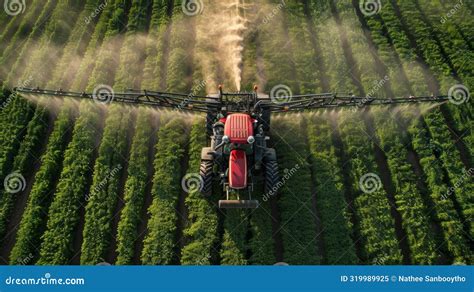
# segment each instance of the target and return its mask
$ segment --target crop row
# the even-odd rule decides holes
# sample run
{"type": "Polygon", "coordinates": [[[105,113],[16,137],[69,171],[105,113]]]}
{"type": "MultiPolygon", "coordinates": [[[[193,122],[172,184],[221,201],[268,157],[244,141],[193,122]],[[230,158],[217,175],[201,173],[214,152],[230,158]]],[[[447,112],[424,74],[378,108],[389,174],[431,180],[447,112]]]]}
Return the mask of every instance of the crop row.
{"type": "MultiPolygon", "coordinates": [[[[132,118],[130,109],[117,104],[112,104],[108,110],[108,117],[105,121],[103,136],[98,152],[98,156],[95,162],[93,179],[86,208],[81,257],[81,264],[95,264],[103,260],[106,252],[109,248],[111,237],[113,232],[111,224],[113,220],[116,203],[122,194],[121,180],[124,166],[127,159],[129,123],[132,118]]],[[[147,5],[142,1],[133,1],[129,14],[134,16],[129,18],[126,37],[122,43],[113,38],[123,27],[114,25],[109,27],[106,33],[106,37],[99,56],[100,63],[96,65],[99,69],[94,82],[96,87],[100,84],[108,84],[113,76],[103,71],[103,67],[113,67],[108,69],[116,70],[114,89],[119,90],[136,86],[141,75],[139,69],[141,65],[139,52],[136,48],[140,43],[135,34],[144,30],[146,25],[146,13],[147,5]],[[119,56],[116,55],[117,47],[121,48],[119,56]],[[119,65],[114,68],[116,59],[119,59],[119,65]],[[112,48],[107,40],[111,41],[116,47],[112,48]]],[[[115,8],[115,16],[119,16],[119,21],[125,21],[126,13],[127,1],[117,1],[115,8]]],[[[123,244],[119,237],[118,245],[123,244]]]]}
{"type": "MultiPolygon", "coordinates": [[[[426,23],[431,30],[431,36],[435,38],[439,47],[443,50],[445,55],[449,60],[452,67],[455,71],[463,84],[469,89],[474,87],[474,66],[471,61],[474,57],[470,40],[459,31],[453,19],[442,21],[443,14],[445,11],[439,2],[425,1],[419,0],[417,7],[423,6],[423,12],[420,12],[426,23]]],[[[472,104],[467,100],[459,105],[452,105],[449,107],[456,120],[458,132],[465,142],[465,144],[470,150],[472,156],[474,152],[474,138],[472,104]]],[[[472,21],[468,16],[467,22],[472,21]]]]}
{"type": "MultiPolygon", "coordinates": [[[[188,193],[185,199],[185,204],[188,214],[187,222],[184,226],[183,235],[184,244],[181,252],[180,264],[191,265],[204,265],[209,264],[215,261],[218,252],[215,248],[218,237],[217,231],[218,227],[218,218],[214,202],[217,198],[217,193],[211,198],[204,198],[199,190],[191,189],[188,193]]],[[[186,27],[194,24],[191,19],[183,15],[179,3],[175,3],[173,10],[173,24],[170,32],[169,47],[169,61],[166,79],[166,87],[170,90],[176,87],[180,90],[189,90],[191,85],[188,80],[188,75],[191,70],[189,59],[191,53],[198,57],[200,52],[198,42],[197,35],[191,35],[186,27]]],[[[188,175],[197,175],[200,163],[200,152],[202,147],[206,146],[206,137],[202,119],[196,118],[193,123],[190,134],[189,151],[188,175]]],[[[196,58],[194,66],[200,66],[196,64],[203,59],[196,58]]],[[[196,82],[201,82],[203,76],[199,76],[196,82]]],[[[198,88],[198,90],[202,92],[205,88],[198,88]]]]}
{"type": "Polygon", "coordinates": [[[95,110],[93,105],[85,103],[80,106],[81,115],[76,122],[73,133],[73,139],[66,149],[62,170],[52,203],[49,209],[46,230],[42,237],[42,242],[38,264],[68,264],[73,252],[72,246],[74,231],[79,221],[79,211],[80,205],[84,200],[84,195],[87,191],[87,178],[90,174],[90,166],[97,133],[96,127],[93,123],[99,119],[99,115],[95,110]]]}
{"type": "MultiPolygon", "coordinates": [[[[74,108],[74,102],[68,100],[63,106],[54,124],[54,128],[49,138],[46,150],[41,159],[41,165],[36,175],[24,214],[21,221],[15,245],[10,256],[10,263],[20,262],[30,254],[37,256],[37,248],[40,244],[40,238],[45,228],[47,217],[43,214],[47,214],[58,179],[62,169],[62,164],[66,147],[70,140],[70,133],[73,126],[74,108]]],[[[83,24],[74,27],[59,64],[68,70],[56,70],[48,84],[54,84],[58,83],[67,86],[62,77],[76,72],[70,65],[70,56],[76,54],[83,55],[86,48],[79,44],[88,38],[82,35],[89,35],[94,26],[83,24]]],[[[94,7],[91,7],[92,2],[96,2],[99,0],[90,0],[85,6],[86,8],[77,19],[82,19],[84,15],[89,15],[94,7]]],[[[37,109],[38,114],[44,109],[37,109]]]]}
{"type": "MultiPolygon", "coordinates": [[[[379,143],[387,158],[387,165],[391,175],[391,179],[394,186],[394,195],[396,207],[401,216],[403,229],[406,233],[411,252],[412,263],[423,264],[431,264],[436,260],[435,243],[433,233],[431,229],[427,210],[420,192],[417,187],[416,182],[417,177],[408,161],[408,153],[405,146],[407,142],[402,135],[402,130],[395,119],[387,117],[386,109],[375,108],[366,116],[367,131],[370,136],[371,118],[376,126],[374,143],[379,143]]],[[[353,10],[352,5],[339,2],[337,6],[343,28],[351,28],[346,30],[353,57],[359,71],[357,78],[359,79],[363,90],[362,94],[381,95],[391,94],[387,88],[374,89],[374,83],[380,80],[386,80],[375,71],[376,65],[370,53],[371,49],[367,42],[355,42],[356,39],[364,38],[361,27],[353,10]]]]}
{"type": "Polygon", "coordinates": [[[70,134],[69,133],[72,126],[71,118],[73,106],[65,106],[55,123],[54,130],[51,134],[48,141],[47,149],[41,158],[41,167],[35,175],[35,181],[28,197],[28,201],[20,223],[16,238],[15,244],[10,255],[10,264],[19,264],[23,262],[25,258],[33,256],[33,263],[38,255],[37,248],[40,244],[40,238],[45,228],[46,217],[51,199],[58,178],[61,171],[64,154],[70,134]]]}
{"type": "MultiPolygon", "coordinates": [[[[473,184],[469,180],[462,183],[459,183],[465,175],[466,171],[461,161],[459,152],[452,142],[451,138],[450,131],[439,109],[434,109],[424,115],[424,119],[429,129],[432,140],[431,147],[437,151],[436,156],[443,166],[448,176],[449,182],[448,186],[454,188],[454,192],[447,192],[443,197],[458,201],[461,207],[464,218],[468,218],[469,214],[473,213],[472,200],[473,184]]],[[[424,81],[423,70],[417,62],[412,62],[417,54],[415,48],[411,47],[409,41],[408,32],[404,30],[401,21],[397,16],[392,6],[387,5],[386,9],[383,9],[380,14],[386,25],[388,31],[393,41],[393,46],[404,62],[402,63],[406,74],[412,85],[413,91],[417,94],[428,91],[424,81]]],[[[416,41],[425,53],[437,47],[430,44],[432,40],[419,36],[416,41]]],[[[436,73],[436,62],[440,62],[441,56],[434,54],[424,59],[433,69],[436,73]]],[[[410,27],[415,27],[410,32],[416,36],[418,31],[425,26],[421,22],[410,19],[410,27]]],[[[439,75],[438,78],[443,78],[439,82],[443,89],[446,77],[439,75]]],[[[471,223],[471,234],[474,227],[471,223]]],[[[404,18],[412,17],[404,14],[404,18]]],[[[453,84],[448,82],[448,85],[453,84]]]]}
{"type": "Polygon", "coordinates": [[[469,43],[460,33],[456,27],[454,21],[441,21],[440,16],[445,12],[440,2],[436,1],[417,0],[415,3],[420,16],[425,20],[425,24],[430,30],[431,34],[435,39],[440,48],[449,59],[450,64],[462,81],[468,88],[472,88],[474,85],[474,65],[468,60],[472,60],[473,56],[472,48],[469,43]]]}
{"type": "MultiPolygon", "coordinates": [[[[336,158],[330,159],[326,156],[334,150],[330,144],[331,140],[330,121],[323,118],[313,116],[307,120],[307,134],[309,147],[308,151],[311,171],[312,190],[314,194],[312,199],[313,209],[317,212],[320,226],[318,230],[319,239],[312,244],[316,246],[318,245],[324,249],[319,252],[323,253],[323,261],[331,264],[344,263],[357,263],[357,258],[355,254],[354,244],[350,235],[351,229],[349,219],[346,211],[347,205],[344,199],[344,189],[341,178],[336,170],[339,166],[336,158]]],[[[323,69],[324,63],[321,49],[317,44],[319,40],[315,33],[312,20],[300,21],[309,17],[311,8],[308,3],[288,3],[285,16],[286,24],[291,48],[293,53],[294,69],[298,80],[300,94],[322,92],[322,90],[329,90],[325,81],[327,72],[323,69]]],[[[283,179],[288,174],[282,173],[283,179]]]]}
{"type": "MultiPolygon", "coordinates": [[[[151,190],[152,202],[148,210],[149,217],[147,225],[147,231],[143,241],[143,249],[140,255],[142,264],[170,263],[172,259],[176,258],[174,252],[175,240],[174,235],[176,220],[166,220],[171,217],[176,218],[175,209],[169,209],[170,213],[161,213],[171,205],[161,206],[160,198],[169,197],[171,202],[176,193],[170,193],[171,190],[175,190],[180,182],[176,179],[172,185],[170,176],[162,182],[160,178],[167,176],[163,173],[167,167],[162,164],[171,161],[180,168],[180,158],[183,153],[181,149],[173,153],[169,161],[163,156],[169,154],[169,148],[177,147],[184,138],[181,126],[177,131],[180,135],[175,142],[168,139],[175,134],[171,129],[172,125],[163,125],[158,134],[158,140],[168,144],[164,148],[161,144],[156,144],[154,168],[153,186],[151,190]],[[158,221],[162,224],[152,224],[158,221]]],[[[153,1],[151,21],[146,46],[146,57],[143,74],[142,88],[159,88],[160,78],[163,74],[157,68],[167,67],[158,64],[165,64],[166,59],[163,55],[165,48],[165,32],[170,18],[168,13],[170,2],[161,0],[153,1]]],[[[136,186],[135,194],[130,194],[130,197],[140,198],[141,194],[145,192],[146,186],[143,180],[147,172],[149,159],[136,157],[134,162],[137,169],[135,174],[130,174],[127,183],[136,186]]],[[[143,117],[139,116],[137,121],[136,134],[133,142],[138,146],[132,147],[132,153],[139,151],[144,151],[145,143],[149,143],[150,129],[144,129],[140,127],[147,127],[145,120],[152,118],[148,112],[143,117]]],[[[121,230],[128,230],[136,241],[142,235],[125,226],[121,230]]],[[[129,245],[128,250],[132,250],[131,244],[127,244],[125,237],[121,244],[123,248],[129,245]]],[[[181,171],[173,172],[174,177],[179,176],[181,171]]],[[[120,259],[128,259],[122,255],[120,259]]],[[[134,207],[138,211],[139,207],[134,207]]]]}
{"type": "Polygon", "coordinates": [[[175,2],[174,4],[172,21],[170,33],[169,46],[169,52],[166,76],[166,90],[169,92],[188,92],[190,88],[190,76],[192,61],[191,57],[194,40],[194,33],[192,30],[191,19],[183,13],[181,3],[175,2]]]}
{"type": "Polygon", "coordinates": [[[268,196],[268,194],[264,193],[263,178],[256,178],[254,181],[254,192],[252,195],[259,200],[259,208],[257,212],[252,212],[249,220],[251,236],[248,245],[251,252],[251,255],[247,263],[262,265],[271,265],[276,262],[275,247],[275,238],[273,234],[272,225],[275,218],[273,217],[271,208],[272,204],[276,204],[276,196],[271,196],[266,199],[262,196],[268,196]]]}
{"type": "MultiPolygon", "coordinates": [[[[433,152],[433,147],[430,146],[432,142],[428,130],[424,127],[422,118],[417,118],[411,114],[408,114],[408,118],[416,118],[408,127],[408,131],[411,135],[411,144],[418,157],[418,163],[421,165],[424,176],[422,178],[434,203],[436,219],[440,223],[443,235],[443,239],[447,244],[447,249],[453,254],[455,262],[462,262],[467,252],[467,247],[463,236],[462,223],[457,215],[452,200],[443,200],[441,196],[447,191],[447,187],[443,180],[443,170],[442,166],[435,162],[436,158],[433,152]]],[[[402,96],[413,95],[414,93],[403,67],[409,68],[407,58],[401,59],[390,43],[391,39],[384,32],[384,24],[379,17],[366,17],[367,24],[370,29],[372,39],[376,45],[381,59],[390,69],[389,74],[391,88],[395,96],[402,96]]],[[[421,82],[423,80],[411,80],[421,82]]],[[[391,19],[386,19],[389,23],[391,19]]]]}
{"type": "Polygon", "coordinates": [[[280,212],[281,221],[279,227],[283,242],[283,257],[284,261],[290,264],[319,264],[320,258],[317,243],[318,238],[316,230],[316,215],[313,205],[313,201],[310,169],[307,162],[308,154],[308,146],[301,132],[296,130],[302,128],[301,121],[292,121],[288,119],[280,119],[274,118],[272,126],[272,133],[275,149],[278,154],[278,161],[280,172],[280,177],[286,177],[282,187],[278,189],[278,205],[280,212]]]}
{"type": "MultiPolygon", "coordinates": [[[[214,249],[214,245],[217,239],[217,230],[218,220],[215,208],[211,198],[204,198],[198,189],[191,189],[185,200],[185,204],[188,211],[188,223],[182,234],[185,236],[186,243],[181,252],[181,264],[186,265],[210,265],[214,249]]],[[[194,175],[198,173],[200,161],[201,148],[206,145],[205,127],[202,119],[197,118],[192,125],[190,136],[189,157],[189,162],[188,173],[194,175]]]]}
{"type": "MultiPolygon", "coordinates": [[[[92,175],[90,166],[93,161],[96,137],[99,132],[99,109],[89,102],[83,102],[80,107],[80,116],[77,120],[74,128],[72,140],[66,151],[63,168],[56,191],[56,195],[50,207],[47,229],[43,237],[40,254],[39,264],[63,264],[68,263],[73,254],[74,230],[79,222],[80,210],[87,199],[85,195],[89,189],[89,181],[88,176],[92,175]]],[[[88,90],[92,90],[98,83],[109,83],[113,77],[108,73],[107,68],[113,67],[113,58],[107,49],[110,39],[121,30],[124,22],[126,1],[118,1],[113,4],[114,13],[108,21],[108,26],[104,44],[97,59],[96,66],[89,80],[88,90]]]]}
{"type": "MultiPolygon", "coordinates": [[[[121,211],[117,234],[117,248],[116,246],[117,255],[116,264],[130,264],[134,256],[134,248],[136,240],[140,235],[137,231],[142,212],[149,175],[148,170],[149,159],[150,137],[153,133],[149,123],[151,119],[150,114],[140,110],[136,125],[130,153],[127,179],[125,185],[123,200],[125,205],[121,211]]],[[[111,215],[106,219],[111,220],[111,215]]]]}
{"type": "Polygon", "coordinates": [[[180,214],[178,208],[178,201],[182,191],[181,185],[182,171],[181,167],[187,139],[187,135],[183,126],[183,120],[179,119],[174,119],[166,123],[159,131],[158,135],[154,165],[155,170],[153,180],[152,194],[153,200],[148,212],[150,215],[148,222],[148,231],[145,237],[141,260],[143,264],[154,265],[158,265],[171,264],[178,256],[175,251],[178,244],[176,235],[178,222],[178,216],[184,216],[184,214],[180,214]]]}
{"type": "MultiPolygon", "coordinates": [[[[401,263],[401,255],[396,238],[394,221],[390,214],[390,205],[384,190],[380,185],[369,194],[362,192],[359,183],[360,178],[370,173],[377,173],[377,167],[374,156],[369,153],[374,153],[372,141],[367,137],[365,131],[366,127],[362,120],[363,115],[356,113],[345,112],[338,118],[338,127],[346,156],[350,157],[348,179],[351,183],[350,190],[345,190],[354,196],[354,216],[356,224],[354,234],[358,234],[362,238],[354,238],[354,241],[360,243],[363,248],[360,255],[362,261],[370,263],[382,261],[386,263],[401,263]]],[[[341,39],[333,37],[340,34],[335,19],[332,15],[329,0],[315,4],[310,5],[315,23],[315,30],[321,43],[331,43],[331,46],[321,46],[322,60],[327,70],[327,77],[332,85],[331,91],[344,92],[352,92],[356,86],[351,80],[349,73],[349,68],[343,48],[344,44],[341,39]]],[[[347,163],[345,160],[340,163],[347,163]]]]}
{"type": "MultiPolygon", "coordinates": [[[[277,230],[273,230],[276,239],[282,241],[282,256],[282,260],[290,264],[319,264],[321,259],[316,228],[317,220],[313,204],[313,200],[310,168],[306,160],[308,156],[307,152],[308,146],[300,131],[294,130],[301,127],[300,121],[293,121],[272,116],[271,144],[277,152],[280,177],[288,176],[281,187],[277,190],[277,195],[272,195],[277,202],[275,207],[279,213],[269,213],[273,216],[278,215],[274,220],[279,220],[277,230]],[[284,172],[291,172],[292,175],[288,175],[284,172]]],[[[273,17],[262,22],[259,35],[261,44],[264,74],[268,76],[265,91],[281,91],[288,95],[297,94],[303,90],[314,90],[315,86],[314,77],[310,67],[305,66],[298,68],[295,63],[302,64],[305,58],[298,55],[304,51],[306,56],[312,53],[308,43],[308,32],[301,36],[297,31],[301,28],[297,15],[292,14],[297,11],[297,4],[289,3],[287,13],[278,14],[273,17]],[[299,38],[303,38],[304,42],[298,43],[299,38]],[[277,47],[286,49],[276,50],[272,49],[277,47]]],[[[277,1],[272,1],[273,5],[282,5],[277,1]]]]}
{"type": "Polygon", "coordinates": [[[143,73],[144,77],[142,83],[142,88],[151,88],[157,90],[165,90],[166,69],[165,71],[168,51],[169,31],[169,27],[171,18],[168,13],[171,9],[170,5],[172,5],[171,1],[163,0],[153,0],[152,15],[148,35],[146,47],[146,53],[147,57],[143,69],[143,73]]]}
{"type": "Polygon", "coordinates": [[[308,127],[307,131],[311,156],[311,164],[313,175],[312,181],[315,187],[317,209],[321,218],[322,230],[321,234],[324,241],[324,248],[326,255],[328,264],[356,264],[358,261],[355,251],[355,246],[351,237],[352,226],[348,218],[348,205],[344,198],[344,188],[343,181],[336,156],[334,147],[331,143],[331,138],[332,130],[329,122],[325,117],[317,116],[312,118],[308,119],[308,127]]]}
{"type": "MultiPolygon", "coordinates": [[[[414,2],[408,1],[396,1],[395,7],[400,9],[400,14],[405,24],[412,29],[409,31],[416,40],[416,45],[420,53],[429,66],[439,83],[439,89],[442,93],[447,94],[450,88],[458,83],[455,77],[458,73],[467,87],[472,87],[473,83],[472,78],[472,65],[468,62],[470,53],[466,52],[464,40],[456,40],[456,34],[450,34],[449,37],[444,33],[437,35],[419,10],[414,2]],[[457,41],[453,48],[451,37],[457,41]]],[[[460,105],[449,105],[449,109],[455,122],[454,125],[458,132],[469,137],[473,135],[470,125],[472,125],[472,116],[471,107],[467,101],[460,105]]],[[[430,5],[425,5],[428,10],[430,5]]],[[[466,145],[469,147],[473,150],[471,145],[466,145]]]]}
{"type": "Polygon", "coordinates": [[[15,68],[21,67],[28,64],[28,53],[36,47],[34,42],[40,35],[42,31],[42,27],[55,7],[56,1],[49,0],[45,3],[36,2],[41,5],[32,5],[32,9],[28,11],[14,35],[8,42],[8,45],[5,46],[0,59],[0,66],[10,69],[8,73],[14,76],[18,76],[21,74],[12,74],[16,72],[15,68]]]}
{"type": "MultiPolygon", "coordinates": [[[[0,29],[0,48],[2,49],[0,53],[0,62],[2,62],[6,59],[3,56],[7,53],[6,48],[10,45],[10,52],[13,45],[18,46],[17,40],[26,37],[32,28],[31,24],[29,24],[33,15],[39,15],[43,6],[41,2],[36,0],[29,3],[29,8],[24,14],[17,17],[12,17],[7,25],[2,25],[0,29]]],[[[2,16],[8,15],[6,13],[2,13],[2,16]]]]}
{"type": "Polygon", "coordinates": [[[474,28],[474,21],[470,16],[469,18],[471,12],[470,9],[457,9],[456,17],[452,17],[448,18],[447,12],[454,8],[460,7],[463,3],[458,1],[452,0],[440,0],[440,5],[441,3],[443,9],[441,12],[444,14],[439,17],[445,17],[440,19],[443,21],[453,21],[457,29],[462,36],[465,40],[468,45],[472,48],[474,47],[474,40],[470,37],[470,33],[474,28]]]}
{"type": "MultiPolygon", "coordinates": [[[[8,125],[5,120],[1,122],[10,132],[10,136],[4,138],[4,145],[3,152],[7,159],[1,161],[7,164],[3,164],[2,169],[7,172],[13,170],[26,175],[31,167],[31,161],[34,161],[42,144],[42,138],[46,133],[46,129],[49,121],[47,112],[41,105],[37,106],[31,120],[27,124],[27,120],[18,119],[18,117],[30,117],[29,113],[32,109],[28,102],[21,97],[13,97],[17,102],[18,107],[12,107],[13,112],[4,111],[9,121],[15,123],[8,125]],[[13,164],[10,170],[8,165],[13,159],[13,164]],[[22,141],[20,145],[18,141],[22,141]]],[[[53,70],[53,66],[46,68],[39,75],[39,72],[31,73],[32,68],[38,68],[42,61],[50,64],[54,64],[54,54],[51,54],[47,44],[52,41],[60,45],[67,41],[68,29],[61,30],[57,27],[57,23],[62,21],[63,18],[75,18],[74,12],[78,5],[72,5],[65,0],[64,2],[56,6],[46,26],[46,32],[42,34],[35,49],[31,54],[21,56],[30,59],[22,79],[30,82],[34,81],[38,84],[45,84],[43,76],[48,75],[53,70]],[[52,57],[48,63],[47,57],[52,57]]],[[[2,197],[0,204],[0,236],[4,235],[10,214],[16,198],[16,193],[5,193],[2,197]]]]}

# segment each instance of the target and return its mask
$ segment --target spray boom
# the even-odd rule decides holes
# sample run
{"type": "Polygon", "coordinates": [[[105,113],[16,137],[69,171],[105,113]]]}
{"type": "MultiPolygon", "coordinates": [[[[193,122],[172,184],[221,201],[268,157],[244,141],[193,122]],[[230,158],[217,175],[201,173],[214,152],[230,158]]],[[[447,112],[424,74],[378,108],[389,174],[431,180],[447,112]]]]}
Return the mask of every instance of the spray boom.
{"type": "Polygon", "coordinates": [[[270,96],[257,93],[258,88],[256,85],[253,92],[224,92],[222,85],[218,85],[219,93],[215,95],[204,96],[143,90],[132,90],[121,93],[108,93],[104,96],[97,96],[93,93],[73,92],[58,90],[51,90],[36,88],[14,88],[17,93],[28,95],[64,97],[87,99],[103,103],[118,102],[128,104],[146,105],[161,108],[168,108],[185,111],[218,113],[237,112],[247,113],[276,112],[299,112],[310,111],[318,109],[339,108],[349,107],[362,108],[379,105],[416,104],[423,103],[442,103],[449,100],[448,96],[415,96],[391,98],[362,97],[351,94],[330,93],[295,95],[270,96]]]}

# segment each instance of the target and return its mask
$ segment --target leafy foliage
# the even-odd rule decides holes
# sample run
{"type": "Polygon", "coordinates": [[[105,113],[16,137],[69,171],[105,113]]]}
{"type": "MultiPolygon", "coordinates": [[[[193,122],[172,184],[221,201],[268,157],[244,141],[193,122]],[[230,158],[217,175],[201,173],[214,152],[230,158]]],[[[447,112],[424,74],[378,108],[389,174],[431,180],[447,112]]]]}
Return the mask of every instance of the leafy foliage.
{"type": "MultiPolygon", "coordinates": [[[[214,205],[197,190],[191,190],[186,197],[185,202],[188,212],[188,224],[183,232],[187,240],[187,244],[183,248],[181,252],[181,264],[186,265],[209,265],[212,257],[211,250],[217,238],[217,216],[214,205]]],[[[190,135],[189,162],[189,173],[195,173],[199,170],[201,149],[206,145],[205,126],[202,119],[196,119],[193,124],[190,135]]]]}
{"type": "Polygon", "coordinates": [[[183,216],[177,209],[179,196],[182,192],[181,183],[181,165],[185,149],[185,142],[187,138],[183,124],[183,120],[177,119],[173,119],[161,128],[158,135],[154,165],[155,170],[152,191],[153,201],[148,211],[150,218],[148,222],[148,233],[144,240],[144,245],[141,258],[143,264],[171,264],[173,259],[177,257],[175,253],[176,247],[179,243],[176,238],[178,216],[183,216]]]}

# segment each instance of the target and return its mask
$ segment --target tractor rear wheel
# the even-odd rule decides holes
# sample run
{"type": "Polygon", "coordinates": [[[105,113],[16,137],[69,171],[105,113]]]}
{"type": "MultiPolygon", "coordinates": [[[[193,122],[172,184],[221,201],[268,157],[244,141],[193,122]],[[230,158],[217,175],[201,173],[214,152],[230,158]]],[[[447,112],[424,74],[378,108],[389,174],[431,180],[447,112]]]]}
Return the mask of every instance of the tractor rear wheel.
{"type": "Polygon", "coordinates": [[[265,171],[265,195],[268,196],[272,196],[276,194],[277,189],[277,185],[279,181],[278,165],[276,160],[267,160],[269,161],[264,161],[265,171]]]}
{"type": "Polygon", "coordinates": [[[205,160],[201,160],[200,169],[200,175],[202,179],[203,184],[201,189],[201,193],[206,196],[210,196],[212,193],[213,170],[213,161],[205,160]]]}

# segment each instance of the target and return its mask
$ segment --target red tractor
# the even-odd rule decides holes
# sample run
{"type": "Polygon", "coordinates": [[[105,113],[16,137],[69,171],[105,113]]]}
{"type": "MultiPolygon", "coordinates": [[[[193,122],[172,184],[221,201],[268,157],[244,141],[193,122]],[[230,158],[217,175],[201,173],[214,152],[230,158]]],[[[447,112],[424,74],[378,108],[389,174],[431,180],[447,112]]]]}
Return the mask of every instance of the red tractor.
{"type": "Polygon", "coordinates": [[[226,196],[226,200],[219,200],[219,208],[258,208],[258,200],[252,199],[250,194],[253,190],[253,177],[258,171],[263,171],[265,178],[265,192],[270,191],[278,181],[278,169],[275,150],[267,147],[266,142],[269,138],[264,131],[264,121],[256,114],[248,113],[230,112],[218,117],[212,125],[211,146],[202,149],[201,158],[200,174],[203,182],[202,193],[209,196],[212,191],[212,183],[216,174],[214,170],[214,164],[217,169],[217,176],[223,186],[226,196]],[[242,193],[248,193],[248,199],[241,199],[242,193]],[[233,193],[237,198],[229,199],[233,193]]]}
{"type": "Polygon", "coordinates": [[[258,208],[258,200],[252,199],[253,179],[257,173],[263,172],[265,177],[265,192],[269,193],[278,183],[278,168],[275,150],[266,146],[269,139],[267,135],[270,128],[270,114],[276,112],[297,112],[331,108],[356,107],[363,108],[374,105],[392,105],[410,103],[440,103],[449,100],[449,96],[433,96],[386,98],[361,97],[350,94],[342,94],[330,93],[270,97],[257,93],[256,86],[253,92],[247,93],[224,93],[219,86],[219,94],[215,96],[196,96],[192,94],[180,94],[142,90],[133,90],[123,93],[116,93],[110,90],[105,90],[92,93],[67,92],[60,90],[47,90],[36,88],[14,88],[17,93],[32,95],[42,95],[91,99],[97,102],[119,102],[129,104],[139,104],[164,108],[170,108],[182,111],[202,112],[207,114],[207,133],[210,139],[210,147],[202,148],[200,172],[202,180],[201,192],[205,195],[211,195],[213,181],[217,180],[222,185],[227,199],[219,201],[219,208],[258,208]],[[243,198],[246,192],[249,198],[243,198]]]}

